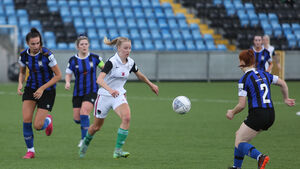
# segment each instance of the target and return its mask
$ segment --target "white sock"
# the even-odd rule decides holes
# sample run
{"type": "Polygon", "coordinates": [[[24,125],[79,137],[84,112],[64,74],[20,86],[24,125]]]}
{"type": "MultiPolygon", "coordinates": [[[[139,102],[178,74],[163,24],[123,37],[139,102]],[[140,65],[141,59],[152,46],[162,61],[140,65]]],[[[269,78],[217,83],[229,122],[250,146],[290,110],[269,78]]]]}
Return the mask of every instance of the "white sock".
{"type": "Polygon", "coordinates": [[[259,157],[260,158],[262,154],[261,154],[257,157],[257,161],[259,161],[259,157]]]}
{"type": "Polygon", "coordinates": [[[28,148],[28,152],[35,152],[35,150],[33,146],[32,148],[28,148]]]}
{"type": "Polygon", "coordinates": [[[52,120],[51,122],[51,118],[47,117],[45,118],[49,120],[49,124],[51,124],[52,120]]]}

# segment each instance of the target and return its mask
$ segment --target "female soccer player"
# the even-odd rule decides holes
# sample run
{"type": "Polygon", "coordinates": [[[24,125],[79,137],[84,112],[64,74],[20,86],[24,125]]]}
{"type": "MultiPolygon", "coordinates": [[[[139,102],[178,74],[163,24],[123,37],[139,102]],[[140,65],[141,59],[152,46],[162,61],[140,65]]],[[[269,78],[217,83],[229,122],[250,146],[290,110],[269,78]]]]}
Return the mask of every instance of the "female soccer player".
{"type": "Polygon", "coordinates": [[[28,150],[26,154],[23,158],[26,159],[30,159],[35,157],[35,151],[33,143],[33,138],[32,121],[35,109],[37,106],[37,110],[34,119],[34,123],[33,125],[36,130],[45,130],[47,136],[51,135],[53,128],[53,123],[52,116],[47,113],[52,110],[55,98],[56,92],[56,84],[61,78],[61,73],[53,54],[47,48],[43,47],[42,38],[40,34],[36,28],[32,28],[30,32],[26,36],[26,43],[30,47],[21,52],[19,59],[20,68],[18,89],[17,90],[19,95],[23,95],[22,98],[23,103],[22,107],[23,117],[23,133],[24,137],[28,150]],[[25,87],[24,92],[22,91],[25,74],[26,66],[29,70],[29,76],[25,87]]]}
{"type": "Polygon", "coordinates": [[[130,123],[131,115],[130,109],[126,97],[126,91],[124,87],[130,73],[134,72],[137,77],[142,81],[146,83],[157,96],[159,91],[158,86],[157,86],[148,80],[148,78],[139,71],[133,59],[129,57],[131,50],[131,41],[127,38],[119,37],[111,41],[104,37],[104,43],[110,46],[115,46],[117,49],[117,53],[110,58],[105,64],[104,68],[97,78],[97,82],[101,87],[98,92],[97,100],[95,104],[94,117],[95,115],[94,123],[89,127],[88,132],[80,149],[79,153],[80,157],[84,157],[88,146],[94,135],[102,126],[107,115],[111,107],[121,119],[121,124],[118,130],[118,134],[114,153],[113,154],[113,158],[127,157],[129,156],[129,152],[122,151],[122,147],[128,135],[128,131],[130,123]]]}
{"type": "Polygon", "coordinates": [[[98,86],[96,83],[96,73],[97,67],[104,68],[104,63],[102,60],[102,58],[95,54],[89,52],[89,42],[88,37],[84,36],[85,35],[80,35],[77,39],[75,43],[78,50],[78,54],[70,58],[68,64],[66,71],[65,80],[65,89],[70,90],[70,82],[72,77],[72,73],[74,73],[75,79],[75,84],[73,92],[73,97],[72,101],[73,105],[73,116],[75,123],[80,124],[81,126],[81,139],[78,145],[79,148],[83,141],[83,139],[86,135],[90,123],[89,120],[89,115],[92,110],[97,96],[98,86]]]}
{"type": "Polygon", "coordinates": [[[285,81],[281,79],[276,76],[260,70],[255,70],[255,62],[254,55],[252,50],[243,50],[239,55],[240,64],[239,66],[245,74],[242,77],[239,81],[238,85],[239,89],[238,96],[239,94],[239,103],[232,110],[228,110],[226,115],[229,120],[232,120],[236,114],[240,112],[245,108],[247,96],[248,96],[248,102],[249,112],[248,116],[237,131],[235,140],[234,163],[233,167],[228,168],[231,169],[240,169],[245,155],[247,155],[257,160],[259,169],[264,169],[269,160],[269,156],[265,155],[261,153],[253,146],[249,143],[258,133],[271,127],[275,119],[275,113],[272,100],[271,101],[270,85],[273,84],[280,86],[285,103],[289,106],[295,106],[295,100],[289,98],[288,91],[288,87],[285,81]]]}
{"type": "MultiPolygon", "coordinates": [[[[274,59],[275,62],[278,70],[280,71],[281,68],[280,63],[279,56],[276,54],[274,46],[273,47],[270,43],[270,39],[269,35],[264,35],[263,38],[263,47],[269,51],[271,58],[272,56],[272,60],[274,59]]],[[[267,63],[266,69],[268,69],[268,65],[269,66],[267,63]]]]}
{"type": "Polygon", "coordinates": [[[270,54],[268,50],[263,47],[262,41],[262,37],[258,35],[255,35],[253,41],[254,46],[253,46],[252,50],[253,49],[256,62],[256,69],[259,70],[270,72],[271,72],[273,66],[272,61],[271,55],[270,54]],[[268,63],[268,67],[266,70],[266,63],[268,63]]]}

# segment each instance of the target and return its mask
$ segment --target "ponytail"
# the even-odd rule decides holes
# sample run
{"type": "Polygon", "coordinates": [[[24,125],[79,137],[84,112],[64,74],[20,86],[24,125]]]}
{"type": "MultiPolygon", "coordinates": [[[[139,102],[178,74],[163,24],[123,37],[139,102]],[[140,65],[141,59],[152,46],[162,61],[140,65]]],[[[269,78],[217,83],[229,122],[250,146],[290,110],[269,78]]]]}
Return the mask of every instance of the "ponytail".
{"type": "Polygon", "coordinates": [[[106,45],[110,46],[114,46],[119,47],[122,43],[123,42],[127,42],[125,41],[131,42],[131,40],[125,37],[119,37],[112,40],[110,40],[106,37],[104,37],[103,41],[106,45]]]}

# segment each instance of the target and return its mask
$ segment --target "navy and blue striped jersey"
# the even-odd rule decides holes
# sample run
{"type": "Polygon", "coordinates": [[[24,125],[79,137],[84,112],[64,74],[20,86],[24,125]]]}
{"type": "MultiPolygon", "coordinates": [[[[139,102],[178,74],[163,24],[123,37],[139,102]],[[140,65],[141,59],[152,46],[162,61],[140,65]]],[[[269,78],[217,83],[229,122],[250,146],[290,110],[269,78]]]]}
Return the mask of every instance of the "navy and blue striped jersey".
{"type": "Polygon", "coordinates": [[[273,104],[271,98],[271,91],[270,84],[276,84],[278,79],[278,76],[270,74],[270,73],[258,70],[257,71],[253,68],[245,72],[245,73],[239,81],[238,84],[239,91],[238,94],[240,96],[247,96],[248,98],[248,105],[249,109],[258,108],[272,108],[273,104]]]}
{"type": "Polygon", "coordinates": [[[82,96],[86,94],[93,93],[97,93],[98,89],[98,86],[96,82],[96,70],[98,65],[102,60],[102,58],[96,54],[90,53],[87,57],[83,58],[79,58],[78,55],[72,56],[69,60],[68,65],[66,71],[67,74],[71,74],[74,73],[75,79],[75,84],[73,92],[73,96],[82,96]]]}
{"type": "Polygon", "coordinates": [[[261,51],[257,51],[253,48],[256,64],[256,69],[258,70],[265,71],[266,69],[266,62],[272,62],[272,57],[271,59],[270,52],[266,49],[264,48],[263,47],[261,51]]]}
{"type": "MultiPolygon", "coordinates": [[[[20,53],[19,62],[19,63],[22,67],[26,66],[29,70],[29,75],[27,80],[26,87],[29,87],[33,89],[37,89],[49,81],[50,81],[54,74],[51,68],[57,64],[57,62],[53,55],[51,51],[46,48],[42,47],[42,52],[40,52],[34,56],[30,56],[29,48],[24,50],[20,53]]],[[[54,85],[50,87],[45,90],[50,90],[55,89],[56,85],[54,85]]]]}

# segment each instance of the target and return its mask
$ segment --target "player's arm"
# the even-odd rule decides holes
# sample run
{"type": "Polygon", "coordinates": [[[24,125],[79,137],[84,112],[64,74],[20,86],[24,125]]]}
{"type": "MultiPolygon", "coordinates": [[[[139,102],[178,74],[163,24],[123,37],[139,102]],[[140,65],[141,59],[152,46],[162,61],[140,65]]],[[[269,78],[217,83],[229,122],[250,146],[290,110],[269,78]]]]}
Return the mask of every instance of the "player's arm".
{"type": "Polygon", "coordinates": [[[246,96],[239,96],[239,100],[238,104],[233,108],[235,109],[229,110],[227,112],[226,117],[231,120],[232,120],[235,115],[236,114],[242,111],[246,106],[246,96]]]}
{"type": "Polygon", "coordinates": [[[265,71],[270,72],[271,72],[273,65],[272,61],[268,61],[269,65],[268,69],[265,71]]]}
{"type": "Polygon", "coordinates": [[[102,60],[101,60],[99,64],[97,66],[101,69],[103,69],[105,64],[102,60]]]}
{"type": "Polygon", "coordinates": [[[295,104],[295,99],[293,99],[289,98],[288,89],[288,87],[285,81],[279,78],[277,79],[279,80],[275,81],[276,86],[277,85],[280,86],[281,90],[284,100],[285,103],[289,106],[294,106],[295,104]]]}
{"type": "Polygon", "coordinates": [[[20,65],[20,69],[18,81],[18,87],[17,91],[19,95],[21,95],[24,93],[21,91],[23,87],[23,83],[25,78],[26,71],[26,67],[24,67],[20,65]]]}
{"type": "Polygon", "coordinates": [[[70,90],[70,84],[72,76],[72,74],[68,73],[66,73],[65,78],[65,88],[66,90],[70,90]]]}
{"type": "Polygon", "coordinates": [[[135,72],[135,74],[138,78],[139,79],[147,84],[156,95],[158,95],[159,90],[158,86],[154,84],[142,73],[138,70],[135,72]]]}

